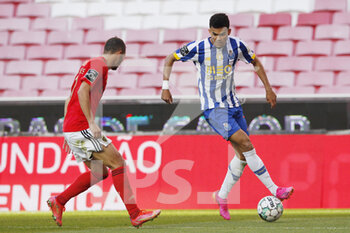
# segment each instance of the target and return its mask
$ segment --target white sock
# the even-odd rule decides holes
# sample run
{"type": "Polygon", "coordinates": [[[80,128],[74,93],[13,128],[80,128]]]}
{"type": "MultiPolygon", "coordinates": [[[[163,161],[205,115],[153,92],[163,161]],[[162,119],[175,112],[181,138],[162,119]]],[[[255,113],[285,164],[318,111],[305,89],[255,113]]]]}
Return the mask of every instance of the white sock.
{"type": "Polygon", "coordinates": [[[256,175],[260,180],[269,190],[273,195],[276,195],[276,191],[278,187],[275,185],[270,176],[263,162],[260,158],[256,153],[255,149],[253,149],[253,150],[245,152],[243,152],[244,157],[245,156],[247,163],[249,167],[256,175]]]}
{"type": "Polygon", "coordinates": [[[231,161],[228,167],[227,173],[223,182],[220,190],[219,191],[218,196],[223,199],[227,199],[228,195],[231,190],[233,186],[239,179],[240,178],[247,163],[246,162],[241,160],[236,156],[231,160],[231,161]]]}

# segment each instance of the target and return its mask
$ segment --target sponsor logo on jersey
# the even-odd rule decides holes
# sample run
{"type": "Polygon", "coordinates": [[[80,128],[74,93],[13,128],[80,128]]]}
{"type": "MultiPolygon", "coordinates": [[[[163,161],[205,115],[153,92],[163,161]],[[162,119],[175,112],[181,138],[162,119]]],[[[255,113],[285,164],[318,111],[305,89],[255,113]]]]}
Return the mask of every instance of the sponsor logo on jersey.
{"type": "Polygon", "coordinates": [[[90,69],[90,71],[89,69],[85,75],[85,79],[86,77],[91,83],[95,81],[99,74],[96,70],[92,69],[90,69]]]}
{"type": "Polygon", "coordinates": [[[182,56],[186,56],[189,52],[189,50],[187,46],[187,45],[185,45],[180,49],[180,53],[182,56]]]}

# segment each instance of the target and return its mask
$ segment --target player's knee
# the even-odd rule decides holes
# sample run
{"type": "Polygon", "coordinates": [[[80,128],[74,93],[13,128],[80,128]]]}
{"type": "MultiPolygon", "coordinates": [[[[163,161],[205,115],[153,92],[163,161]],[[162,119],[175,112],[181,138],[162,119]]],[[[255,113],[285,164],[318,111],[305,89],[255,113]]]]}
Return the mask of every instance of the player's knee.
{"type": "Polygon", "coordinates": [[[243,140],[240,145],[242,151],[249,151],[254,149],[253,145],[249,139],[245,140],[243,140]]]}

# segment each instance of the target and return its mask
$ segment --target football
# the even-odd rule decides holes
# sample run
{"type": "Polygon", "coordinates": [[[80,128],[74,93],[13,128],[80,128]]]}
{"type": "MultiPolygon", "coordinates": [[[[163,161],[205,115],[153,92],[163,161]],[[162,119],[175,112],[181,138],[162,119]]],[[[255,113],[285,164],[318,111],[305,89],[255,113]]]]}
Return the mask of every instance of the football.
{"type": "Polygon", "coordinates": [[[274,196],[266,196],[259,201],[257,208],[258,213],[261,218],[262,219],[266,221],[271,222],[278,220],[281,216],[283,212],[283,207],[282,203],[279,199],[274,196]]]}

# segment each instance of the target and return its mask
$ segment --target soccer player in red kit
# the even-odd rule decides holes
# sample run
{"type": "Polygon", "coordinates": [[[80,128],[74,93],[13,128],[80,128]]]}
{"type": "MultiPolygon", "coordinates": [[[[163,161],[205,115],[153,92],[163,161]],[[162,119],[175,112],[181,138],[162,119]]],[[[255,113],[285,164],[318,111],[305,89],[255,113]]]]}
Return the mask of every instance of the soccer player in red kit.
{"type": "Polygon", "coordinates": [[[125,55],[126,47],[124,42],[120,38],[114,37],[108,40],[105,45],[103,55],[89,60],[84,63],[75,77],[71,90],[70,97],[66,100],[65,105],[63,130],[65,139],[63,147],[67,152],[72,151],[78,163],[83,161],[90,170],[80,175],[68,188],[58,195],[50,197],[47,202],[52,212],[54,221],[60,226],[62,225],[62,214],[65,209],[64,205],[72,198],[83,192],[93,185],[108,177],[108,172],[107,168],[111,169],[112,177],[114,186],[124,203],[129,214],[132,225],[138,228],[144,223],[155,218],[160,214],[160,210],[148,211],[139,209],[137,205],[126,175],[125,163],[122,157],[110,140],[102,133],[100,128],[95,122],[95,114],[100,100],[106,87],[108,74],[109,69],[116,70],[123,60],[125,55]]]}

